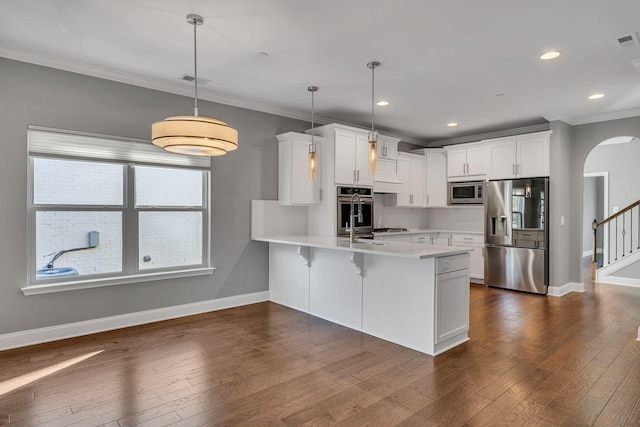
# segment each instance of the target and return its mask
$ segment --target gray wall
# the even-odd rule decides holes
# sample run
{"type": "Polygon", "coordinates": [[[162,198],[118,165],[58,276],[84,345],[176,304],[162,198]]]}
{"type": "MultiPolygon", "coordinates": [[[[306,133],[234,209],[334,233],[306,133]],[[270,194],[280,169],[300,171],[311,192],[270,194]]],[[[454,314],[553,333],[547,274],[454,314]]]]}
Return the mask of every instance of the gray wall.
{"type": "Polygon", "coordinates": [[[621,209],[640,199],[640,190],[638,190],[638,184],[640,176],[640,139],[634,138],[629,144],[621,144],[597,146],[589,154],[585,162],[584,172],[609,172],[609,204],[608,215],[613,214],[613,207],[617,207],[621,209]]]}
{"type": "Polygon", "coordinates": [[[0,58],[0,215],[0,334],[212,299],[268,290],[268,246],[250,240],[250,199],[277,199],[277,143],[275,135],[287,131],[302,131],[309,127],[308,123],[263,113],[202,101],[199,106],[201,115],[220,118],[239,131],[239,150],[212,160],[211,176],[212,180],[212,258],[216,271],[210,276],[132,284],[30,296],[24,296],[19,288],[26,286],[27,258],[27,125],[36,125],[96,133],[146,139],[150,138],[151,124],[168,116],[192,114],[194,101],[190,98],[0,58]]]}
{"type": "MultiPolygon", "coordinates": [[[[570,180],[561,187],[566,199],[570,200],[570,221],[569,225],[571,229],[569,251],[562,254],[558,252],[554,258],[556,262],[570,263],[571,282],[582,282],[582,248],[583,238],[582,234],[583,228],[583,177],[585,161],[592,149],[601,142],[616,136],[631,136],[640,137],[640,117],[630,118],[573,126],[572,131],[571,147],[570,180]]],[[[640,187],[636,186],[634,190],[635,200],[640,199],[640,187]]],[[[551,122],[553,126],[560,122],[551,122]]]]}
{"type": "MultiPolygon", "coordinates": [[[[550,152],[549,227],[550,238],[549,247],[549,281],[551,286],[561,286],[571,281],[570,255],[571,229],[571,205],[568,196],[572,160],[571,149],[571,143],[574,136],[574,129],[563,122],[556,121],[549,124],[552,130],[550,152]],[[562,217],[564,217],[564,225],[562,225],[562,217]]],[[[582,245],[580,244],[579,249],[582,257],[582,245]]]]}

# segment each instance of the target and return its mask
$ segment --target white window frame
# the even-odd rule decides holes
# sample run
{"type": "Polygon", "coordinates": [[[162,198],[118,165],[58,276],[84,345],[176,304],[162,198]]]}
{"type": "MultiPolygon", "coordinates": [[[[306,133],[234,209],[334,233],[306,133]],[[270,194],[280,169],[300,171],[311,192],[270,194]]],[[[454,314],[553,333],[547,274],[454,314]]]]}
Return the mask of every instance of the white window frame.
{"type": "Polygon", "coordinates": [[[210,232],[211,215],[210,210],[210,158],[178,155],[165,152],[147,141],[33,126],[28,126],[28,194],[27,198],[28,242],[27,285],[20,290],[26,295],[30,295],[159,280],[212,274],[215,269],[211,267],[210,232]],[[37,280],[36,239],[36,213],[43,211],[122,211],[122,271],[115,273],[75,276],[37,280]],[[34,158],[51,158],[65,160],[123,164],[123,206],[61,205],[34,205],[34,158]],[[138,214],[145,212],[203,212],[202,263],[194,265],[139,270],[138,214]],[[203,171],[203,203],[202,207],[184,206],[135,206],[135,166],[146,166],[203,171]]]}

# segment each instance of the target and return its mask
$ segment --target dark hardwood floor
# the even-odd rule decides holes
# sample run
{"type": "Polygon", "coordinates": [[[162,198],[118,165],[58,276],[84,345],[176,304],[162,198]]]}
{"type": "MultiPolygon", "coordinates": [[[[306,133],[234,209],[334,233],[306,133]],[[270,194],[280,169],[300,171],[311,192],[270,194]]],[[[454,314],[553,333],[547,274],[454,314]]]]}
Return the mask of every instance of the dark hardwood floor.
{"type": "Polygon", "coordinates": [[[272,303],[259,304],[8,351],[0,352],[0,425],[93,426],[135,426],[300,425],[513,426],[522,425],[545,426],[640,426],[640,342],[635,340],[640,321],[640,289],[592,283],[587,276],[585,293],[574,293],[561,298],[525,294],[471,285],[471,341],[434,358],[272,303]]]}

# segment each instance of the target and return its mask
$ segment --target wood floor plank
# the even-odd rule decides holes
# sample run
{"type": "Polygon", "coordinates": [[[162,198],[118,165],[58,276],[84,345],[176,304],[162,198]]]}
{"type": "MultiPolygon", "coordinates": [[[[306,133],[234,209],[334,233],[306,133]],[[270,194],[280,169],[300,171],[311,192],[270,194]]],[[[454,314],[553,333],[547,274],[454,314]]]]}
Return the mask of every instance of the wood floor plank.
{"type": "Polygon", "coordinates": [[[558,425],[577,426],[603,425],[640,426],[640,343],[635,340],[640,320],[640,289],[594,283],[585,277],[586,292],[554,298],[471,285],[470,341],[435,358],[273,303],[262,303],[55,342],[0,352],[0,384],[93,352],[101,352],[0,396],[0,425],[89,426],[109,427],[223,425],[258,426],[381,425],[432,426],[558,425]]]}

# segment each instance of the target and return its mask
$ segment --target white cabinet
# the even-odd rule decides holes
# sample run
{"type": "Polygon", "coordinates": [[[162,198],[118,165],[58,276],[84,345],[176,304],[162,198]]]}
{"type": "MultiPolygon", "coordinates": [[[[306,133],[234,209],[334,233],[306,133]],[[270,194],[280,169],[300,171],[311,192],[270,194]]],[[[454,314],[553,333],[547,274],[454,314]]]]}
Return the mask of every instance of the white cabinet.
{"type": "Polygon", "coordinates": [[[469,328],[469,285],[469,271],[466,267],[469,261],[467,254],[448,257],[438,258],[436,264],[435,295],[435,344],[441,343],[466,332],[469,328]],[[442,263],[447,265],[441,267],[442,263]]]}
{"type": "Polygon", "coordinates": [[[425,207],[447,207],[447,158],[444,150],[425,150],[426,166],[426,194],[425,207]]]}
{"type": "Polygon", "coordinates": [[[359,133],[347,130],[339,129],[335,129],[335,184],[373,186],[374,182],[374,176],[368,172],[368,139],[366,133],[359,133]]]}
{"type": "Polygon", "coordinates": [[[482,235],[470,234],[452,234],[452,246],[465,247],[472,248],[473,250],[470,255],[470,261],[469,272],[471,278],[483,280],[484,278],[484,238],[482,235]]]}
{"type": "Polygon", "coordinates": [[[481,179],[487,175],[489,167],[489,151],[487,145],[480,143],[474,143],[470,144],[462,144],[444,148],[447,154],[447,178],[451,181],[457,181],[469,179],[481,179]]]}
{"type": "Polygon", "coordinates": [[[308,170],[309,160],[309,146],[312,138],[308,135],[292,132],[283,134],[277,135],[278,141],[278,197],[280,205],[288,206],[297,205],[317,205],[321,203],[321,170],[322,146],[320,137],[315,137],[316,149],[316,179],[310,179],[308,170]]]}
{"type": "Polygon", "coordinates": [[[396,160],[398,156],[398,145],[399,141],[398,139],[385,136],[379,136],[377,144],[377,158],[396,160]]]}
{"type": "Polygon", "coordinates": [[[451,235],[446,233],[432,233],[431,236],[431,245],[446,246],[450,246],[451,244],[451,235]]]}
{"type": "Polygon", "coordinates": [[[412,236],[409,234],[405,234],[401,235],[387,235],[382,237],[382,240],[387,241],[403,242],[408,243],[412,242],[412,236]]]}
{"type": "Polygon", "coordinates": [[[424,207],[425,204],[426,164],[424,156],[400,153],[398,154],[397,167],[398,177],[401,182],[401,193],[392,195],[385,195],[385,204],[393,206],[404,207],[424,207]]]}
{"type": "Polygon", "coordinates": [[[431,234],[429,233],[417,233],[415,234],[411,234],[410,239],[411,243],[429,244],[430,246],[431,242],[431,234]]]}
{"type": "Polygon", "coordinates": [[[550,131],[545,131],[532,134],[521,135],[484,141],[488,143],[490,155],[490,161],[491,165],[490,174],[490,179],[500,179],[521,178],[549,176],[550,168],[550,131]]]}

